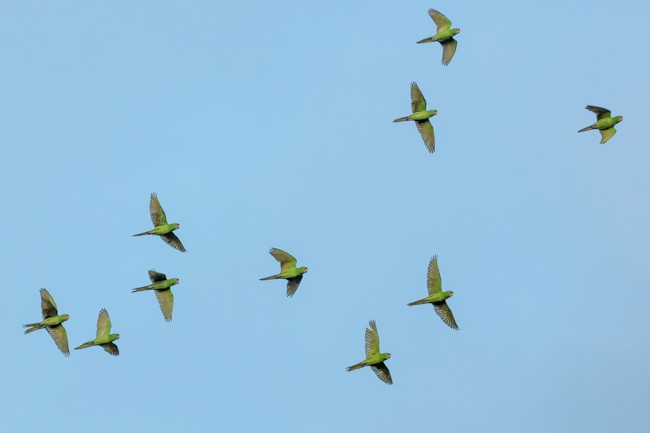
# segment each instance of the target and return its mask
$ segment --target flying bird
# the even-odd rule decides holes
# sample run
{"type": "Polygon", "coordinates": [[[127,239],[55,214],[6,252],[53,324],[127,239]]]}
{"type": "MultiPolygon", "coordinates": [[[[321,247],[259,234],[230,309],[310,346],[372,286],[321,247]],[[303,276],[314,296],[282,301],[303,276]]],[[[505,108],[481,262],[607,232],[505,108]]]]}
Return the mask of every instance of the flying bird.
{"type": "Polygon", "coordinates": [[[431,259],[429,264],[427,276],[427,287],[429,295],[425,298],[409,303],[408,306],[430,303],[433,305],[435,311],[445,324],[446,324],[453,329],[458,329],[457,325],[451,310],[445,301],[453,295],[453,291],[442,291],[441,279],[437,260],[437,256],[434,255],[431,259]]]}
{"type": "Polygon", "coordinates": [[[158,235],[169,245],[182,252],[186,251],[180,240],[172,231],[179,229],[180,224],[176,223],[168,223],[165,213],[157,197],[156,193],[152,193],[150,199],[150,212],[151,218],[154,228],[151,230],[133,235],[133,236],[152,235],[158,235]]]}
{"type": "Polygon", "coordinates": [[[269,252],[280,264],[281,268],[281,272],[275,275],[262,278],[259,280],[283,279],[287,279],[287,297],[292,297],[296,291],[303,277],[303,274],[308,271],[308,267],[296,267],[297,259],[285,251],[275,248],[271,248],[269,252]]]}
{"type": "Polygon", "coordinates": [[[459,33],[461,29],[455,28],[451,28],[451,21],[444,15],[438,11],[430,8],[428,12],[437,27],[437,33],[430,37],[424,38],[416,43],[421,43],[438,42],[442,45],[443,51],[441,63],[446,66],[452,59],[455,53],[457,46],[457,41],[452,37],[459,33]]]}
{"type": "Polygon", "coordinates": [[[580,130],[577,132],[582,132],[594,129],[599,129],[602,138],[600,142],[602,144],[606,143],[610,139],[616,134],[616,130],[614,126],[623,120],[622,116],[611,117],[611,111],[605,108],[589,105],[588,104],[585,108],[590,111],[594,112],[597,116],[597,120],[595,123],[580,130]]]}
{"type": "Polygon", "coordinates": [[[408,116],[403,117],[393,120],[393,122],[415,121],[418,130],[426,146],[430,153],[435,152],[435,144],[434,129],[429,119],[431,117],[436,115],[439,112],[435,109],[427,110],[426,105],[426,101],[416,82],[411,82],[411,100],[412,114],[408,116]]]}
{"type": "Polygon", "coordinates": [[[149,290],[154,290],[162,313],[166,321],[171,321],[174,298],[171,287],[179,283],[179,278],[173,278],[167,279],[166,274],[159,273],[152,269],[148,271],[152,284],[145,286],[133,289],[131,293],[149,290]]]}
{"type": "Polygon", "coordinates": [[[40,289],[42,315],[43,321],[36,323],[22,325],[30,329],[25,330],[25,334],[41,329],[45,328],[54,341],[56,345],[65,356],[69,356],[69,350],[67,333],[62,323],[70,319],[68,314],[59,315],[56,304],[52,297],[46,289],[40,289]]]}
{"type": "Polygon", "coordinates": [[[100,346],[108,353],[114,356],[119,356],[119,351],[118,346],[112,342],[120,338],[120,334],[110,334],[111,327],[111,323],[109,315],[106,309],[102,309],[99,313],[97,324],[97,329],[96,338],[81,345],[75,348],[75,350],[82,349],[93,346],[100,346]]]}
{"type": "Polygon", "coordinates": [[[370,366],[380,380],[388,384],[392,384],[393,383],[390,372],[384,362],[391,357],[391,353],[381,353],[378,333],[375,321],[371,320],[369,323],[370,329],[366,328],[365,335],[365,347],[366,359],[359,363],[346,368],[347,371],[355,370],[366,366],[370,366]]]}

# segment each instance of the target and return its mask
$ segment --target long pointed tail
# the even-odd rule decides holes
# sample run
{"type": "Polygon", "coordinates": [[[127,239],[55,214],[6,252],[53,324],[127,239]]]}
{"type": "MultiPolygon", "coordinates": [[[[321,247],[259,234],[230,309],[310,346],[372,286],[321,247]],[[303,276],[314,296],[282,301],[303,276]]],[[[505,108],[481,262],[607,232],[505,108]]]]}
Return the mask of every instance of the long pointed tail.
{"type": "Polygon", "coordinates": [[[281,278],[277,275],[271,275],[273,276],[263,277],[265,278],[260,278],[260,280],[269,280],[281,278]]]}
{"type": "Polygon", "coordinates": [[[419,44],[424,43],[434,42],[435,41],[431,38],[433,37],[428,37],[416,42],[417,43],[419,44]]]}
{"type": "Polygon", "coordinates": [[[145,286],[132,289],[132,293],[149,290],[153,289],[152,288],[152,286],[150,285],[146,286],[145,286]]]}
{"type": "Polygon", "coordinates": [[[584,132],[590,130],[595,129],[595,126],[593,125],[592,125],[585,127],[578,131],[580,134],[580,132],[584,132]]]}
{"type": "Polygon", "coordinates": [[[363,361],[359,363],[346,368],[346,371],[352,371],[361,368],[365,366],[365,364],[363,361]]]}
{"type": "Polygon", "coordinates": [[[34,323],[30,324],[26,324],[22,326],[24,327],[26,327],[31,328],[26,330],[25,329],[25,334],[27,334],[37,330],[42,329],[42,325],[39,323],[34,323]]]}
{"type": "Polygon", "coordinates": [[[147,232],[137,233],[139,234],[135,234],[132,236],[137,236],[148,235],[152,234],[151,231],[145,231],[147,232]]]}
{"type": "Polygon", "coordinates": [[[400,122],[412,120],[410,118],[410,116],[406,116],[404,117],[403,117],[393,120],[393,122],[400,122]]]}
{"type": "Polygon", "coordinates": [[[77,347],[75,347],[75,350],[82,349],[90,347],[94,345],[94,343],[93,341],[89,341],[77,347]]]}
{"type": "Polygon", "coordinates": [[[409,306],[419,305],[427,303],[426,298],[419,300],[406,304],[409,306]]]}

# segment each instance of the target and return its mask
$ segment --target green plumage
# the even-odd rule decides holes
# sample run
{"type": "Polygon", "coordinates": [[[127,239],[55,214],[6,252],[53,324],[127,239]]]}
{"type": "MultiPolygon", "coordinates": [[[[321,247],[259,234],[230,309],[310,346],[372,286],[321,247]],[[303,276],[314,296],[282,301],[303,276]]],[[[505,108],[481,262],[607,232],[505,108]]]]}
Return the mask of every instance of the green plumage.
{"type": "Polygon", "coordinates": [[[378,332],[375,321],[373,320],[369,321],[370,328],[366,328],[365,335],[365,348],[366,360],[346,368],[347,371],[352,371],[366,366],[370,366],[380,380],[388,384],[392,384],[393,382],[390,372],[384,362],[391,357],[391,353],[381,353],[378,332]]]}
{"type": "Polygon", "coordinates": [[[179,283],[179,278],[173,278],[167,279],[166,274],[159,273],[152,269],[148,271],[152,284],[136,288],[132,290],[132,293],[149,290],[154,290],[162,313],[166,321],[171,321],[174,301],[174,296],[171,290],[171,287],[179,283]]]}
{"type": "Polygon", "coordinates": [[[77,350],[89,347],[96,346],[100,346],[108,353],[114,356],[119,356],[119,347],[113,342],[121,337],[119,334],[110,334],[111,327],[111,323],[109,315],[106,309],[100,310],[97,322],[97,329],[96,338],[84,343],[74,349],[77,350]]]}
{"type": "Polygon", "coordinates": [[[283,279],[287,279],[287,291],[286,293],[287,297],[292,297],[296,291],[303,277],[303,274],[308,271],[308,267],[296,267],[297,259],[285,251],[275,248],[270,248],[269,253],[281,264],[281,272],[271,276],[260,278],[260,280],[283,279]]]}
{"type": "Polygon", "coordinates": [[[578,133],[594,129],[598,129],[601,135],[601,139],[600,143],[604,144],[616,134],[616,130],[614,126],[623,120],[622,116],[611,117],[611,111],[605,108],[588,105],[584,108],[597,114],[597,122],[578,131],[578,133]]]}
{"type": "Polygon", "coordinates": [[[29,328],[24,332],[27,334],[37,330],[45,328],[59,349],[65,356],[69,356],[69,350],[67,333],[62,323],[69,319],[69,315],[65,314],[59,315],[56,304],[52,297],[46,289],[40,289],[42,315],[43,321],[36,323],[26,324],[22,326],[29,328]]]}
{"type": "Polygon", "coordinates": [[[427,275],[427,287],[429,295],[425,298],[409,303],[408,306],[419,305],[429,303],[433,305],[435,311],[439,316],[443,322],[453,329],[459,329],[451,310],[446,302],[447,299],[453,296],[453,291],[443,291],[439,269],[438,267],[437,256],[433,256],[429,264],[427,275]]]}
{"type": "Polygon", "coordinates": [[[412,114],[410,115],[393,120],[393,122],[414,121],[425,145],[430,153],[435,152],[435,142],[434,129],[429,119],[430,117],[434,116],[438,113],[436,109],[427,110],[426,105],[426,101],[416,82],[411,82],[411,100],[412,114]]]}
{"type": "Polygon", "coordinates": [[[150,199],[150,215],[154,228],[151,230],[133,235],[133,236],[152,235],[158,235],[165,243],[182,252],[186,251],[180,240],[172,231],[179,229],[180,225],[177,223],[168,223],[165,213],[157,197],[156,193],[152,193],[150,199]]]}
{"type": "Polygon", "coordinates": [[[443,51],[441,63],[446,66],[452,59],[455,53],[457,46],[457,42],[453,36],[457,35],[461,30],[457,28],[451,28],[451,21],[446,16],[434,9],[429,9],[428,13],[433,20],[437,27],[437,31],[435,35],[422,39],[416,43],[421,43],[438,42],[442,45],[443,51]]]}

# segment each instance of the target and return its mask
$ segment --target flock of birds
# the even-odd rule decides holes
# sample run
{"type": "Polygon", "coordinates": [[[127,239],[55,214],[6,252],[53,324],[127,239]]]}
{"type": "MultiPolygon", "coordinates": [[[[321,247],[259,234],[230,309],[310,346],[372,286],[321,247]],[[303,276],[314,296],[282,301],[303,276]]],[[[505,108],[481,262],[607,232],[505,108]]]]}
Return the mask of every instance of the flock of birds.
{"type": "MultiPolygon", "coordinates": [[[[69,319],[68,313],[59,315],[55,301],[48,291],[42,287],[40,291],[41,301],[42,321],[24,325],[26,334],[41,329],[46,329],[61,352],[66,356],[70,354],[67,335],[63,323],[69,319]]],[[[428,266],[427,281],[428,296],[408,304],[410,306],[431,303],[435,311],[445,324],[454,330],[459,328],[446,300],[453,295],[453,291],[443,291],[437,258],[433,255],[428,266]]],[[[390,353],[381,353],[379,335],[375,321],[371,320],[365,332],[365,349],[366,359],[347,368],[349,372],[369,365],[380,380],[392,385],[391,373],[384,362],[392,357],[390,353]]],[[[432,154],[435,150],[435,142],[434,129],[429,119],[437,114],[436,109],[426,110],[426,99],[414,81],[411,85],[411,100],[412,114],[394,120],[393,122],[414,121],[425,145],[432,154]]],[[[443,48],[441,64],[448,65],[454,56],[458,44],[454,38],[461,30],[451,27],[451,21],[437,10],[430,9],[428,13],[437,27],[436,34],[418,41],[417,43],[439,42],[443,48]]],[[[173,232],[181,226],[177,223],[168,223],[165,213],[155,193],[152,193],[150,199],[150,216],[155,228],[132,236],[157,235],[170,246],[182,252],[186,251],[181,241],[173,232]]],[[[287,296],[292,298],[309,268],[297,266],[297,259],[285,251],[272,247],[269,252],[280,264],[280,273],[259,279],[262,280],[287,279],[287,296]]],[[[174,298],[171,287],[179,283],[179,278],[168,278],[163,274],[151,269],[149,273],[151,284],[133,289],[132,292],[153,290],[165,320],[171,321],[174,298]]],[[[119,356],[119,350],[114,341],[120,338],[119,334],[111,334],[111,321],[106,308],[99,311],[96,338],[79,345],[76,349],[99,346],[112,355],[119,356]]],[[[597,122],[577,131],[582,132],[595,129],[599,130],[601,137],[600,143],[605,143],[616,134],[615,125],[623,120],[622,116],[611,116],[611,111],[602,107],[587,105],[586,109],[597,114],[597,122]]]]}

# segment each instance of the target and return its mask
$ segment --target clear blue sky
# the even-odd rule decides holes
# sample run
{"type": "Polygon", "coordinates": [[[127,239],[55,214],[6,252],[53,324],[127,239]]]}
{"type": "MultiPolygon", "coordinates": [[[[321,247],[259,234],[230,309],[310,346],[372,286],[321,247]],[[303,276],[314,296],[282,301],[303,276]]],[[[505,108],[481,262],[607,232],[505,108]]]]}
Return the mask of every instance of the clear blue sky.
{"type": "Polygon", "coordinates": [[[650,150],[647,134],[650,116],[649,3],[641,1],[461,2],[336,1],[319,3],[277,0],[240,2],[4,2],[0,7],[2,181],[4,290],[1,419],[3,431],[16,433],[63,429],[69,432],[368,432],[646,432],[650,429],[649,270],[650,254],[650,150]],[[117,359],[94,347],[63,357],[44,330],[25,336],[20,325],[40,319],[40,287],[47,288],[70,319],[66,324],[71,348],[93,337],[99,309],[108,308],[121,352],[117,359]],[[406,307],[426,294],[426,268],[431,255],[438,254],[444,289],[456,292],[449,302],[461,330],[449,330],[428,306],[406,307]],[[409,82],[416,81],[435,109],[436,154],[428,154],[413,124],[391,121],[410,112],[409,82]],[[368,368],[347,373],[345,367],[364,359],[363,332],[370,319],[376,320],[395,385],[382,384],[368,368]],[[182,254],[154,238],[135,238],[130,235],[150,228],[149,193],[157,192],[170,220],[181,223],[178,234],[189,252],[182,254]],[[414,44],[436,30],[426,11],[432,6],[446,14],[460,31],[456,56],[447,68],[440,65],[441,46],[414,44]],[[272,247],[284,248],[310,269],[294,298],[286,299],[284,281],[258,281],[280,269],[267,250],[272,247]],[[173,322],[165,323],[152,293],[131,294],[131,288],[146,284],[150,267],[177,278],[173,322]],[[604,106],[625,117],[615,137],[602,146],[598,132],[575,133],[596,120],[586,104],[604,106]]]}

